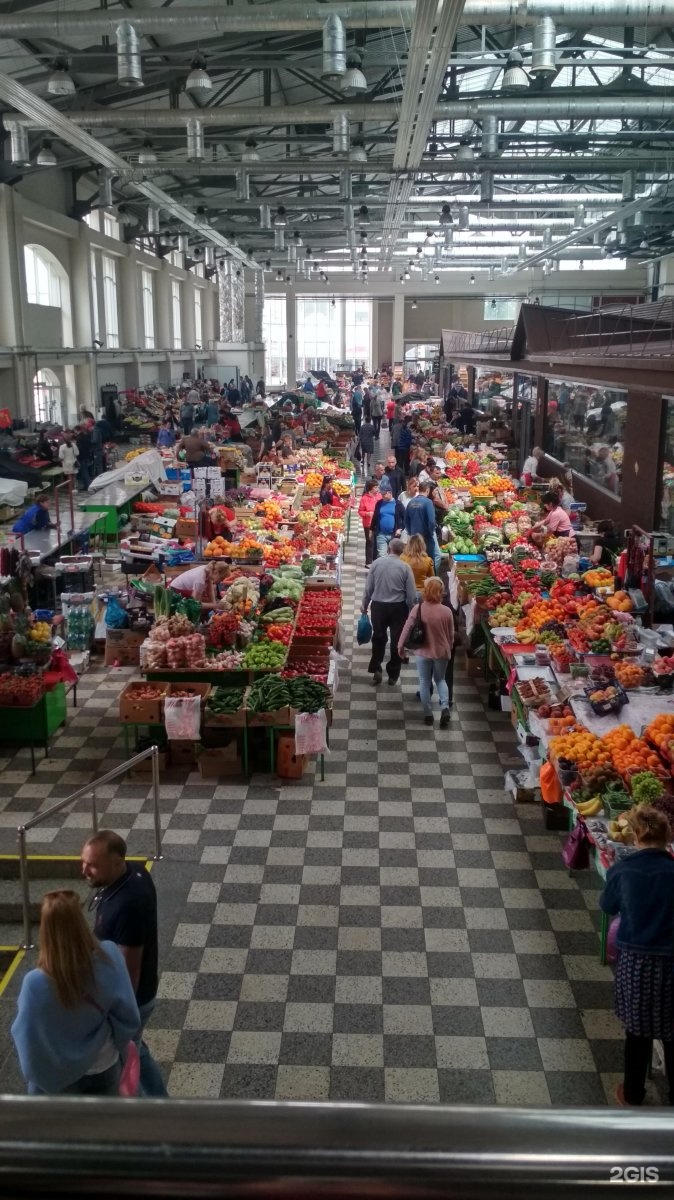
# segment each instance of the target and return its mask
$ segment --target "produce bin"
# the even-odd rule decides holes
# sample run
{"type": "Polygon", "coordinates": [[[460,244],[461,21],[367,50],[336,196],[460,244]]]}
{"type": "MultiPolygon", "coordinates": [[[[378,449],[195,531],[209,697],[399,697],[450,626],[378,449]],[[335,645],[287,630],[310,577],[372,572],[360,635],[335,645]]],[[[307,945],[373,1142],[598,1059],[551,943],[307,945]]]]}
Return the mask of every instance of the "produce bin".
{"type": "Polygon", "coordinates": [[[157,691],[157,685],[149,685],[140,679],[128,683],[120,697],[119,715],[122,723],[147,724],[162,724],[162,706],[165,693],[165,689],[160,689],[161,694],[155,698],[142,698],[142,693],[152,687],[157,691]]]}

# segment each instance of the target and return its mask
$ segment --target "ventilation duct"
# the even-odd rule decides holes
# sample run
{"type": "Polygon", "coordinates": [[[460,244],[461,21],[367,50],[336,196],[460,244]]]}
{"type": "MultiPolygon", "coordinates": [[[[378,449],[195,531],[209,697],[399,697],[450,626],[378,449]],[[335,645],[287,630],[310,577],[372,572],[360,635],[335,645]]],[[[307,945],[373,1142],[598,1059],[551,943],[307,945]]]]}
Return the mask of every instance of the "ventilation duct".
{"type": "Polygon", "coordinates": [[[444,245],[447,249],[452,245],[454,238],[454,232],[452,226],[447,226],[444,230],[444,245]]]}
{"type": "Polygon", "coordinates": [[[622,179],[622,197],[624,202],[630,202],[635,199],[636,179],[636,175],[635,170],[631,169],[624,172],[622,179]]]}
{"type": "Polygon", "coordinates": [[[153,206],[149,206],[147,212],[147,233],[151,235],[155,235],[159,234],[159,228],[160,224],[159,215],[159,209],[153,206]]]}
{"type": "Polygon", "coordinates": [[[493,199],[494,189],[494,178],[492,170],[484,170],[481,175],[480,182],[480,199],[482,203],[491,203],[493,199]]]}
{"type": "Polygon", "coordinates": [[[203,160],[205,151],[204,140],[204,132],[202,122],[196,118],[191,118],[188,122],[186,127],[187,141],[187,157],[188,161],[194,161],[203,160]]]}
{"type": "Polygon", "coordinates": [[[112,179],[109,172],[105,171],[100,173],[99,182],[98,206],[102,208],[109,208],[113,205],[112,186],[112,179]]]}
{"type": "Polygon", "coordinates": [[[10,136],[10,159],[13,164],[19,166],[28,166],[30,162],[29,143],[27,130],[23,127],[8,121],[6,123],[10,136]]]}
{"type": "Polygon", "coordinates": [[[349,150],[349,116],[345,113],[335,113],[333,120],[333,155],[348,154],[349,150]]]}
{"type": "Polygon", "coordinates": [[[178,251],[183,254],[188,254],[189,248],[189,241],[187,233],[180,233],[178,236],[178,251]]]}
{"type": "Polygon", "coordinates": [[[241,171],[236,174],[236,199],[239,201],[248,201],[250,198],[250,180],[248,174],[245,172],[241,171]]]}
{"type": "Polygon", "coordinates": [[[269,204],[260,205],[260,230],[271,230],[271,209],[269,204]]]}
{"type": "Polygon", "coordinates": [[[264,279],[262,270],[258,270],[254,272],[254,318],[253,341],[259,344],[264,343],[264,279]]]}
{"type": "Polygon", "coordinates": [[[339,80],[346,72],[346,31],[342,19],[336,14],[331,12],[323,26],[323,56],[322,79],[327,80],[339,80]]]}
{"type": "Polygon", "coordinates": [[[549,225],[544,228],[543,236],[542,245],[544,249],[549,248],[552,244],[552,229],[549,225]]]}
{"type": "Polygon", "coordinates": [[[204,264],[207,269],[211,270],[216,267],[216,254],[215,247],[209,244],[204,247],[204,264]]]}
{"type": "Polygon", "coordinates": [[[458,219],[458,227],[459,231],[465,231],[469,229],[469,210],[467,206],[464,205],[459,208],[458,219]]]}
{"type": "Polygon", "coordinates": [[[295,244],[291,242],[287,248],[287,254],[288,262],[292,264],[296,263],[297,259],[297,249],[295,244]]]}
{"type": "Polygon", "coordinates": [[[551,17],[545,16],[534,26],[532,49],[531,74],[535,76],[553,74],[556,69],[556,27],[551,17]]]}
{"type": "Polygon", "coordinates": [[[518,251],[518,261],[523,262],[527,257],[527,247],[526,243],[522,242],[519,246],[518,251]]]}
{"type": "Polygon", "coordinates": [[[489,282],[495,282],[495,266],[490,266],[488,270],[488,278],[489,282]]]}
{"type": "Polygon", "coordinates": [[[576,207],[574,211],[574,227],[578,229],[584,228],[586,212],[585,206],[581,204],[576,207]]]}
{"type": "Polygon", "coordinates": [[[345,200],[351,200],[352,196],[352,180],[351,171],[347,168],[340,172],[340,186],[341,198],[345,200]]]}
{"type": "Polygon", "coordinates": [[[139,37],[133,25],[127,21],[123,21],[117,27],[116,31],[117,53],[117,76],[119,85],[123,87],[143,87],[141,55],[139,37]]]}
{"type": "Polygon", "coordinates": [[[278,251],[283,251],[285,247],[285,231],[283,227],[276,226],[274,230],[274,248],[278,251]]]}
{"type": "Polygon", "coordinates": [[[498,153],[498,120],[496,116],[488,115],[484,117],[482,124],[481,153],[482,157],[495,157],[498,153]]]}

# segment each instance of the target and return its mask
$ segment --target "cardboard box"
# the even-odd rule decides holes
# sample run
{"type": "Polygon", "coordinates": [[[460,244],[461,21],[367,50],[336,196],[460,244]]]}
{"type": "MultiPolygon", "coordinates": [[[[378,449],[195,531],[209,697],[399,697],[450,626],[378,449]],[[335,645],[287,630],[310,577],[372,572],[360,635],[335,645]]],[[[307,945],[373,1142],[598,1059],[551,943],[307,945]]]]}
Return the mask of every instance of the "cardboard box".
{"type": "Polygon", "coordinates": [[[465,666],[466,674],[471,678],[484,677],[485,673],[485,661],[483,655],[471,656],[466,650],[465,659],[465,666]]]}
{"type": "Polygon", "coordinates": [[[163,698],[166,690],[165,685],[157,684],[148,684],[142,680],[135,680],[128,683],[121,694],[119,702],[119,714],[121,722],[139,724],[160,725],[162,721],[163,698]],[[159,691],[160,695],[155,699],[141,699],[139,693],[148,687],[152,687],[159,691]]]}
{"type": "Polygon", "coordinates": [[[127,629],[106,629],[105,646],[105,666],[112,666],[116,665],[125,666],[136,666],[140,664],[140,648],[147,635],[147,631],[135,631],[127,629]]]}
{"type": "Polygon", "coordinates": [[[258,713],[247,712],[247,723],[250,728],[276,726],[281,727],[290,725],[290,711],[287,705],[275,711],[267,713],[260,712],[258,713]]]}
{"type": "MultiPolygon", "coordinates": [[[[149,777],[152,773],[152,758],[150,757],[142,761],[130,770],[129,774],[132,778],[139,777],[149,777]]],[[[158,763],[160,772],[166,771],[168,765],[168,754],[166,750],[159,750],[158,757],[158,763]]]]}
{"type": "Polygon", "coordinates": [[[235,740],[225,747],[202,748],[198,761],[199,770],[202,778],[217,778],[221,777],[242,774],[242,765],[239,757],[237,744],[235,740]]]}
{"type": "Polygon", "coordinates": [[[197,521],[184,518],[178,518],[175,527],[175,535],[181,539],[195,539],[197,535],[197,521]]]}
{"type": "Polygon", "coordinates": [[[192,767],[195,763],[197,742],[174,740],[169,742],[169,753],[170,763],[172,767],[192,767]]]}
{"type": "Polygon", "coordinates": [[[188,693],[192,696],[200,696],[202,703],[202,709],[205,704],[211,691],[211,684],[206,682],[196,682],[187,681],[178,683],[174,682],[167,684],[166,695],[175,697],[179,693],[183,694],[188,693]]]}

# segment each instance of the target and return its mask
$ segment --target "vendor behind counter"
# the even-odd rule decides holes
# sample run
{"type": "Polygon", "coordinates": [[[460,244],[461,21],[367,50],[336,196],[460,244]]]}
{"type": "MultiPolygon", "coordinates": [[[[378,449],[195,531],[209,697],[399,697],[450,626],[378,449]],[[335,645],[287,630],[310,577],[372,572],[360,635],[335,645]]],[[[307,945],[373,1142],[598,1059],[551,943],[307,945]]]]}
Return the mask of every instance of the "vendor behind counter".
{"type": "Polygon", "coordinates": [[[187,597],[195,599],[201,603],[202,611],[206,612],[220,605],[217,593],[218,584],[229,574],[229,565],[224,563],[208,563],[194,567],[180,574],[170,582],[169,587],[187,597]]]}

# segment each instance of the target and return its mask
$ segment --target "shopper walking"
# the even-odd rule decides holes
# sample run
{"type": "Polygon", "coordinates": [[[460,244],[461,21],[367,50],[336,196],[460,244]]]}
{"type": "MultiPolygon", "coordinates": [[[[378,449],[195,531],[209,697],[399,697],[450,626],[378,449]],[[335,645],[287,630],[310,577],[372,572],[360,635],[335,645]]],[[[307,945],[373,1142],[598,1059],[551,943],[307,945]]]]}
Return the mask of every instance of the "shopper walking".
{"type": "Polygon", "coordinates": [[[404,528],[410,537],[414,534],[420,534],[424,541],[427,553],[435,562],[436,525],[435,508],[429,497],[429,484],[419,482],[418,487],[418,494],[411,498],[405,508],[404,528]]]}
{"type": "MultiPolygon", "coordinates": [[[[459,611],[452,603],[450,578],[452,569],[452,561],[451,556],[445,554],[440,557],[440,561],[436,572],[443,585],[443,597],[442,602],[451,612],[454,624],[454,635],[452,643],[452,649],[445,675],[445,680],[448,690],[448,707],[450,714],[453,707],[454,683],[454,668],[458,641],[457,626],[459,611]]],[[[431,693],[433,689],[431,685],[431,693]]]]}
{"type": "Polygon", "coordinates": [[[402,505],[393,496],[390,484],[385,476],[379,487],[379,498],[374,508],[371,527],[374,541],[375,557],[385,556],[389,544],[394,537],[398,537],[404,525],[405,511],[402,505]]]}
{"type": "Polygon", "coordinates": [[[362,388],[358,385],[353,388],[351,402],[351,410],[354,422],[355,432],[358,437],[362,421],[363,411],[363,393],[362,388]]]}
{"type": "Polygon", "coordinates": [[[385,404],[385,412],[389,430],[391,430],[396,406],[396,402],[393,396],[389,395],[385,404]]]}
{"type": "Polygon", "coordinates": [[[450,721],[449,698],[445,676],[452,651],[454,636],[454,626],[451,612],[442,602],[444,589],[440,578],[426,579],[422,600],[410,611],[399,638],[398,651],[402,659],[407,657],[406,643],[416,622],[420,619],[423,625],[423,644],[408,651],[416,658],[420,697],[424,712],[424,722],[428,727],[434,724],[431,693],[431,683],[435,683],[441,708],[440,728],[447,728],[450,721]]]}
{"type": "Polygon", "coordinates": [[[396,464],[403,474],[403,476],[407,476],[409,472],[410,460],[410,455],[413,437],[410,422],[411,418],[407,415],[399,427],[399,431],[397,439],[397,446],[395,454],[396,464]]]}
{"type": "MultiPolygon", "coordinates": [[[[95,909],[94,932],[101,942],[114,942],[120,949],[125,960],[140,1014],[141,1036],[155,1008],[158,979],[157,899],[154,884],[144,864],[126,862],[127,847],[125,840],[113,831],[104,830],[95,834],[85,842],[81,855],[83,875],[89,887],[97,890],[92,902],[95,909]]],[[[142,1094],[153,1097],[166,1096],[167,1091],[159,1069],[144,1041],[140,1040],[140,1079],[142,1094]]]]}
{"type": "Polygon", "coordinates": [[[401,561],[407,562],[411,568],[415,579],[415,584],[419,595],[423,592],[426,580],[433,577],[435,573],[433,558],[426,553],[424,540],[419,534],[415,534],[407,541],[401,561]]]}
{"type": "Polygon", "coordinates": [[[19,991],[17,1016],[10,1029],[29,1094],[117,1095],[121,1071],[120,1056],[140,1029],[140,1016],[123,954],[111,940],[97,941],[86,923],[79,896],[72,890],[59,890],[46,893],[41,904],[38,968],[28,972],[19,991]]]}
{"type": "Polygon", "coordinates": [[[397,498],[404,489],[406,480],[404,473],[397,464],[395,454],[388,454],[385,466],[385,473],[389,480],[394,496],[397,498]]]}
{"type": "Polygon", "coordinates": [[[184,436],[190,435],[194,422],[194,407],[187,397],[183,401],[180,408],[180,421],[184,436]]]}
{"type": "Polygon", "coordinates": [[[362,601],[362,612],[367,613],[370,608],[373,632],[372,639],[372,649],[368,672],[373,675],[373,683],[376,687],[382,680],[382,666],[388,637],[390,639],[390,657],[386,669],[390,686],[394,686],[400,675],[401,661],[398,649],[401,631],[404,625],[410,608],[416,601],[416,591],[413,574],[409,566],[400,559],[404,547],[399,538],[393,538],[388,545],[388,553],[374,562],[368,573],[362,601]]]}
{"type": "Polygon", "coordinates": [[[370,416],[366,415],[359,434],[359,442],[361,454],[361,463],[364,475],[370,475],[372,457],[374,453],[374,428],[370,416]]]}
{"type": "Polygon", "coordinates": [[[365,483],[363,492],[360,499],[358,511],[361,520],[365,538],[365,563],[368,567],[373,562],[374,544],[374,539],[371,527],[374,510],[379,499],[378,482],[374,479],[368,479],[365,483]]]}
{"type": "Polygon", "coordinates": [[[377,387],[371,400],[371,413],[374,429],[374,438],[379,440],[381,428],[383,412],[382,388],[377,387]]]}
{"type": "Polygon", "coordinates": [[[615,977],[615,1011],[626,1030],[623,1084],[617,1086],[616,1097],[620,1105],[641,1105],[644,1099],[646,1078],[651,1059],[653,1038],[661,1039],[663,1043],[670,1104],[674,1104],[674,861],[667,851],[670,835],[667,817],[650,806],[640,806],[629,818],[635,841],[636,852],[626,856],[609,869],[600,901],[601,910],[611,915],[621,915],[617,939],[618,955],[615,977]]]}

